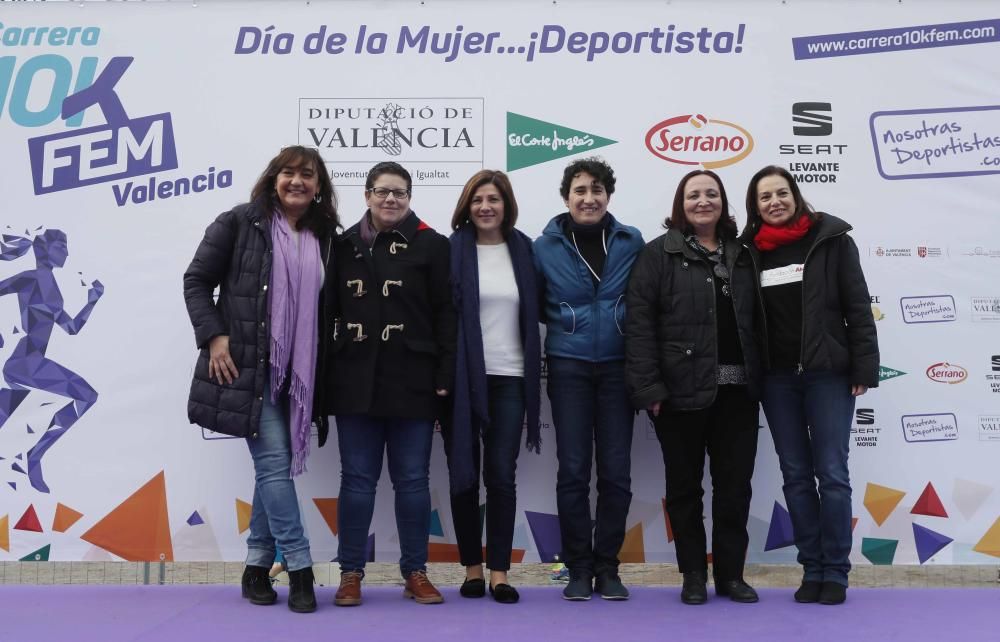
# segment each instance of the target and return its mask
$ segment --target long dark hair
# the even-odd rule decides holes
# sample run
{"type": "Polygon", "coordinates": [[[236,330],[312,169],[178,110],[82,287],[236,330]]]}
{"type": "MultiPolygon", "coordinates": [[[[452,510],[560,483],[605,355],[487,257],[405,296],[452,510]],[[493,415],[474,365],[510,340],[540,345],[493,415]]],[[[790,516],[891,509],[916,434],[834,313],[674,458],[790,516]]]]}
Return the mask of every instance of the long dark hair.
{"type": "Polygon", "coordinates": [[[476,191],[484,185],[491,184],[495,186],[500,194],[504,204],[504,217],[501,223],[501,230],[505,239],[514,226],[518,215],[518,207],[509,178],[504,172],[497,170],[481,170],[472,176],[464,187],[455,209],[451,222],[451,229],[457,230],[469,221],[471,203],[476,191]]]}
{"type": "Polygon", "coordinates": [[[298,168],[311,163],[318,178],[318,195],[322,198],[319,203],[312,201],[306,212],[298,221],[296,226],[298,230],[307,229],[319,238],[340,226],[337,208],[337,197],[324,162],[317,149],[297,145],[284,148],[270,161],[251,191],[251,200],[266,207],[266,215],[270,216],[273,209],[278,203],[275,187],[276,178],[283,168],[298,168]]]}
{"type": "Polygon", "coordinates": [[[750,180],[746,195],[747,225],[748,229],[758,229],[762,223],[757,202],[757,186],[762,179],[768,176],[780,176],[787,181],[796,206],[795,213],[788,223],[795,223],[801,216],[805,215],[814,220],[819,220],[820,216],[804,198],[801,193],[793,175],[785,168],[775,165],[769,165],[756,172],[750,180]]]}
{"type": "Polygon", "coordinates": [[[711,171],[702,169],[689,172],[679,182],[675,192],[670,216],[664,220],[663,226],[668,229],[676,229],[686,236],[693,233],[693,228],[687,220],[684,210],[684,195],[686,184],[692,178],[703,175],[712,178],[718,185],[722,203],[722,209],[720,217],[716,224],[716,234],[718,238],[726,240],[736,238],[738,229],[735,218],[729,212],[729,203],[724,185],[718,175],[711,171]]]}

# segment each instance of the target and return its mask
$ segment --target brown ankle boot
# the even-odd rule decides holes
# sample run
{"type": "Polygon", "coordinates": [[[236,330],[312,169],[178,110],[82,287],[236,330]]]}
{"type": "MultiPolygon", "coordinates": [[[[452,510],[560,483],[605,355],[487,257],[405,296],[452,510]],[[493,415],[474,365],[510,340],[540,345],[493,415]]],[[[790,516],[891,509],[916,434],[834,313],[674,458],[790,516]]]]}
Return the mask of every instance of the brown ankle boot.
{"type": "Polygon", "coordinates": [[[424,604],[435,604],[444,602],[442,595],[433,585],[427,576],[426,571],[419,570],[410,573],[406,580],[403,596],[407,598],[413,598],[417,603],[424,604]]]}
{"type": "Polygon", "coordinates": [[[334,604],[338,606],[355,606],[362,604],[361,589],[361,584],[363,577],[362,571],[346,571],[341,574],[340,585],[335,595],[334,604]]]}

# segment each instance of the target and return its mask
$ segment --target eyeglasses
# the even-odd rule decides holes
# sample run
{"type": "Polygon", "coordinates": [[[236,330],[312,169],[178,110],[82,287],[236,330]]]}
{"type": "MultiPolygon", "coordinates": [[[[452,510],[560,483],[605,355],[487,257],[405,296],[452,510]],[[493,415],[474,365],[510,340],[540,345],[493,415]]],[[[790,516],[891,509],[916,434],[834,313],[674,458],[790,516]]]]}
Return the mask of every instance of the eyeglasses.
{"type": "Polygon", "coordinates": [[[379,199],[386,199],[391,194],[396,200],[401,200],[409,196],[409,190],[399,189],[391,189],[381,187],[368,190],[368,191],[379,199]]]}

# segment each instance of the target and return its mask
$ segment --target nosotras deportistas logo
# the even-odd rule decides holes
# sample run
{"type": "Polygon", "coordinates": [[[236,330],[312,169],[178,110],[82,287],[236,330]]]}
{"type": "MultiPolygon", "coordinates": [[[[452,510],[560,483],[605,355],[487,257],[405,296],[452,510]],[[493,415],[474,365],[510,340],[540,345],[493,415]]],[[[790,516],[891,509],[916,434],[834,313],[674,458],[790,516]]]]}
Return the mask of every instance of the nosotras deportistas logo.
{"type": "Polygon", "coordinates": [[[507,172],[586,152],[617,143],[616,141],[583,131],[513,113],[507,111],[507,172]]]}

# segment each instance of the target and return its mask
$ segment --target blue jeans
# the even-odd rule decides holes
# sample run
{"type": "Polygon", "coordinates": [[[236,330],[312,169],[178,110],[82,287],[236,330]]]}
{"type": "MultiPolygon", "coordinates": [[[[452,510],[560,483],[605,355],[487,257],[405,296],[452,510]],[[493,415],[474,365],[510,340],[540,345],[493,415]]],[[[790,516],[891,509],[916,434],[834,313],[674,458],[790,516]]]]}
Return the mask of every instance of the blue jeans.
{"type": "Polygon", "coordinates": [[[290,572],[312,567],[309,543],[303,529],[295,486],[290,474],[292,456],[288,423],[287,395],[281,394],[278,407],[271,403],[269,386],[266,385],[257,437],[248,438],[247,442],[254,463],[255,483],[249,529],[247,565],[271,568],[275,559],[276,547],[280,547],[290,572]]]}
{"type": "MultiPolygon", "coordinates": [[[[490,570],[505,571],[510,569],[516,509],[516,495],[515,472],[521,437],[524,431],[525,399],[523,377],[487,375],[490,424],[482,432],[484,463],[482,473],[487,495],[486,505],[487,565],[490,570]]],[[[462,566],[475,566],[483,563],[480,526],[479,487],[478,482],[473,488],[451,496],[452,516],[462,566]]],[[[480,430],[480,426],[453,426],[450,420],[442,420],[442,432],[446,442],[445,454],[451,451],[448,443],[454,430],[480,430]]],[[[480,449],[478,439],[471,453],[475,470],[480,468],[480,449]]]]}
{"type": "Polygon", "coordinates": [[[624,361],[597,363],[549,356],[547,389],[551,404],[557,443],[557,501],[562,547],[562,561],[571,569],[600,574],[607,571],[616,571],[619,563],[618,555],[624,540],[627,517],[631,501],[630,459],[634,416],[625,385],[624,361]],[[591,463],[596,453],[597,497],[595,521],[591,521],[590,498],[591,463]]]}
{"type": "Polygon", "coordinates": [[[770,373],[765,377],[762,404],[770,427],[784,480],[783,490],[793,527],[799,562],[804,568],[804,580],[835,582],[847,586],[850,565],[852,505],[848,463],[851,424],[855,403],[847,376],[825,372],[808,372],[796,374],[788,369],[770,373]]]}
{"type": "Polygon", "coordinates": [[[425,419],[381,418],[362,415],[338,415],[336,419],[341,465],[341,485],[338,504],[339,558],[341,571],[364,571],[366,559],[366,545],[374,510],[376,486],[381,474],[384,452],[388,455],[389,472],[395,495],[395,515],[401,550],[400,569],[404,578],[414,571],[426,569],[431,509],[429,486],[429,464],[433,432],[433,421],[425,419]]]}

